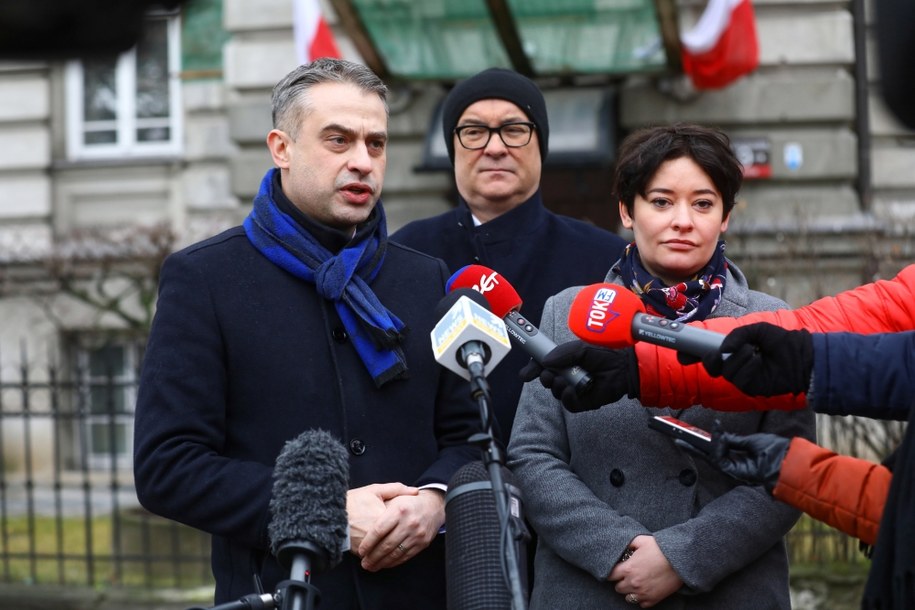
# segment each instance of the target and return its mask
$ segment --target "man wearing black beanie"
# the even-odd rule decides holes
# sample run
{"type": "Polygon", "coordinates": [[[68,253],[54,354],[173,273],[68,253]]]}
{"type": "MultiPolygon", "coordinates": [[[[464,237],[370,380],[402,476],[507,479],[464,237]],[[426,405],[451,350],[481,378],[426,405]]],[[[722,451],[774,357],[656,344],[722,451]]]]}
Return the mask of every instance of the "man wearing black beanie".
{"type": "MultiPolygon", "coordinates": [[[[549,126],[546,103],[539,87],[528,78],[510,69],[490,68],[460,82],[447,94],[442,106],[443,134],[453,168],[458,197],[456,208],[435,217],[413,221],[392,235],[391,239],[444,260],[453,273],[468,264],[481,264],[501,273],[523,298],[522,314],[534,324],[539,325],[545,299],[567,287],[601,282],[626,243],[621,237],[588,223],[548,211],[542,202],[540,186],[542,165],[548,154],[549,126]]],[[[523,350],[514,348],[488,376],[494,412],[503,442],[507,445],[522,384],[517,372],[530,360],[523,350]]]]}
{"type": "Polygon", "coordinates": [[[546,105],[541,91],[533,81],[512,70],[501,68],[490,68],[456,85],[445,99],[442,111],[443,132],[450,159],[453,165],[455,161],[455,138],[451,137],[465,109],[475,102],[486,99],[502,99],[513,103],[524,112],[530,122],[534,123],[542,162],[546,160],[548,149],[549,126],[546,105]]]}

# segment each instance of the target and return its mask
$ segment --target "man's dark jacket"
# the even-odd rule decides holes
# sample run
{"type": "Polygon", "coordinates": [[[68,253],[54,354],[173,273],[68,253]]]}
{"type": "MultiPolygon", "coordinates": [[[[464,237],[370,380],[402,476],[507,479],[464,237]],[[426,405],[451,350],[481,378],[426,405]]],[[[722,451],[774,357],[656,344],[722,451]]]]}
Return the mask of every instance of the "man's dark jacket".
{"type": "MultiPolygon", "coordinates": [[[[461,198],[456,208],[438,216],[411,222],[392,235],[390,239],[444,260],[452,273],[467,265],[480,264],[499,272],[515,289],[524,301],[520,312],[535,325],[539,324],[545,300],[567,287],[602,282],[610,267],[619,257],[626,242],[622,238],[608,231],[582,221],[553,213],[545,208],[539,191],[527,201],[516,208],[475,228],[468,206],[461,198]]],[[[523,349],[513,344],[512,350],[488,376],[496,416],[506,445],[509,436],[522,385],[517,373],[530,359],[523,349]]]]}
{"type": "MultiPolygon", "coordinates": [[[[216,581],[216,603],[230,602],[255,591],[253,575],[258,573],[267,592],[273,592],[278,581],[288,577],[269,553],[267,529],[274,463],[285,442],[308,429],[325,429],[341,440],[350,453],[350,487],[397,481],[411,485],[446,483],[460,466],[480,455],[464,441],[479,428],[479,413],[464,381],[435,363],[428,334],[437,321],[433,310],[443,295],[447,272],[441,261],[389,242],[383,267],[371,286],[381,301],[411,329],[404,344],[410,379],[392,381],[377,389],[348,338],[332,304],[318,296],[315,287],[276,267],[252,246],[240,226],[170,256],[163,266],[157,310],[144,360],[136,412],[135,477],[139,500],[148,510],[213,534],[212,565],[216,581]]],[[[322,591],[321,609],[386,609],[444,607],[444,543],[440,535],[429,548],[400,567],[372,574],[360,568],[358,560],[347,551],[340,566],[315,576],[312,582],[322,591]]]]}

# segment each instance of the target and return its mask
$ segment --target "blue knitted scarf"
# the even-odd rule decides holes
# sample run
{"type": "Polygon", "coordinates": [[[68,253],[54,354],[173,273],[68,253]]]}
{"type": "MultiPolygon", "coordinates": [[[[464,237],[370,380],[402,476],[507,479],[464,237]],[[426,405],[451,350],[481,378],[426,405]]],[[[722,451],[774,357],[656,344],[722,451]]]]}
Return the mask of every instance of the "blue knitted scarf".
{"type": "Polygon", "coordinates": [[[377,387],[406,373],[407,367],[401,344],[406,330],[405,324],[381,304],[369,285],[380,271],[387,243],[386,222],[380,200],[373,211],[377,217],[374,230],[364,239],[352,241],[336,255],[327,250],[300,224],[279,209],[272,195],[275,168],[271,168],[263,178],[251,212],[242,224],[250,241],[272,263],[307,282],[314,284],[319,296],[332,301],[351,340],[377,387]]]}

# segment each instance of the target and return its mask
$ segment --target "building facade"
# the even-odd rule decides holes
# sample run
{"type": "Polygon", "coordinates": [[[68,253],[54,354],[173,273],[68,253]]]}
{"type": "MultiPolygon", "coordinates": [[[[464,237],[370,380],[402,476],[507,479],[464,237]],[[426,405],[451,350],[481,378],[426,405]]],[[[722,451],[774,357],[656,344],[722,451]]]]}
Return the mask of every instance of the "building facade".
{"type": "MultiPolygon", "coordinates": [[[[39,381],[53,371],[95,389],[80,408],[101,416],[65,433],[89,440],[69,443],[64,460],[107,469],[112,446],[121,456],[116,465],[129,472],[132,430],[130,383],[135,376],[154,303],[156,271],[165,253],[241,222],[270,159],[264,143],[270,125],[270,89],[296,64],[290,0],[191,0],[176,10],[150,13],[143,38],[135,48],[118,56],[90,60],[0,61],[0,380],[18,379],[24,369],[39,381]],[[114,375],[125,386],[103,392],[91,380],[114,375]]],[[[557,161],[544,172],[544,191],[549,207],[616,230],[617,207],[608,190],[614,143],[633,128],[658,122],[695,121],[724,128],[755,177],[746,181],[728,233],[728,253],[748,271],[755,286],[797,305],[895,272],[912,259],[915,210],[915,135],[887,111],[881,99],[872,6],[861,0],[758,0],[754,3],[762,60],[756,71],[720,91],[695,91],[677,71],[544,78],[557,161]]],[[[454,189],[450,173],[442,167],[437,107],[453,79],[391,79],[391,140],[384,196],[390,231],[415,218],[437,214],[452,205],[454,189]]],[[[363,60],[335,1],[322,4],[344,57],[363,60]]],[[[22,435],[7,426],[2,429],[5,464],[22,462],[22,435]]],[[[676,4],[679,25],[696,21],[704,3],[682,0],[676,4]]],[[[30,456],[38,472],[55,458],[38,443],[32,443],[30,456]]],[[[12,392],[4,393],[3,409],[21,408],[12,392]]]]}

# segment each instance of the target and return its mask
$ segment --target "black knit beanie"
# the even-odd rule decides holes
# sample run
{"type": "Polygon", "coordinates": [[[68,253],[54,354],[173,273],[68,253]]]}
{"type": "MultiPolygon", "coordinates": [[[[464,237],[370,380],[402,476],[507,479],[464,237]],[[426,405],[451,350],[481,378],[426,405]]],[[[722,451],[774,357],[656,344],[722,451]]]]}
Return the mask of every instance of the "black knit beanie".
{"type": "Polygon", "coordinates": [[[526,77],[512,70],[501,68],[489,68],[458,83],[449,93],[444,101],[442,113],[443,133],[450,160],[454,164],[454,130],[462,114],[469,105],[484,99],[504,99],[517,105],[536,126],[541,156],[541,161],[545,161],[548,151],[549,127],[546,106],[542,93],[536,84],[526,77]]]}

